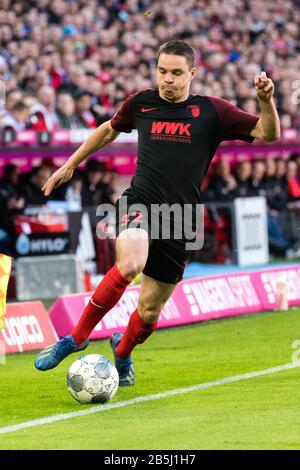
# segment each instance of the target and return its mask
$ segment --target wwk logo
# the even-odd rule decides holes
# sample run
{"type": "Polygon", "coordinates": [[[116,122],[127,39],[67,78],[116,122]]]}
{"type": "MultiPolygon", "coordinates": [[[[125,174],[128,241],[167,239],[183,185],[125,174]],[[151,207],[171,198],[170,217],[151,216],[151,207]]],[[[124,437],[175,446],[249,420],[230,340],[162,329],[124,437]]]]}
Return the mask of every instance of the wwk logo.
{"type": "Polygon", "coordinates": [[[190,137],[191,135],[189,131],[189,127],[191,126],[191,123],[183,124],[185,123],[168,122],[164,122],[156,121],[152,123],[152,128],[151,133],[154,134],[176,135],[183,136],[188,136],[190,137]]]}

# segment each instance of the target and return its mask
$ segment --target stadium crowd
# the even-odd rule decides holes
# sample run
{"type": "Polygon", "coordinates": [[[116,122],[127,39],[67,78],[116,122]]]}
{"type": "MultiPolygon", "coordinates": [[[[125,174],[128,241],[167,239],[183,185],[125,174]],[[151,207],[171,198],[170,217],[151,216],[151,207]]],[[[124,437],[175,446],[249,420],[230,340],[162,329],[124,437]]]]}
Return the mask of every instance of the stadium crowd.
{"type": "Polygon", "coordinates": [[[263,4],[257,0],[185,0],[170,0],[166,2],[159,0],[27,0],[22,1],[0,0],[0,79],[5,83],[6,102],[1,111],[1,128],[14,127],[17,131],[28,127],[39,130],[52,130],[58,127],[67,128],[94,127],[111,117],[122,101],[130,94],[141,89],[154,86],[156,82],[155,71],[157,51],[160,44],[174,37],[187,40],[195,49],[198,77],[193,83],[192,92],[222,97],[253,113],[258,112],[253,81],[255,75],[264,69],[275,84],[275,97],[283,127],[300,129],[297,82],[300,65],[299,41],[300,35],[300,9],[298,0],[265,0],[263,4]]]}

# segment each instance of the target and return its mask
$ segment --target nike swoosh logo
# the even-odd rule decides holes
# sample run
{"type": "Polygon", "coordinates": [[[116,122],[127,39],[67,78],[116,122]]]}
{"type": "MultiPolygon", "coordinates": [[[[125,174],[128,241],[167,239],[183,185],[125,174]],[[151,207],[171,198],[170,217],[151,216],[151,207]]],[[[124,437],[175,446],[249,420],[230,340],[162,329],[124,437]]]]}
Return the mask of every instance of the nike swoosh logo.
{"type": "Polygon", "coordinates": [[[158,109],[156,108],[146,108],[142,107],[141,112],[143,113],[154,110],[158,109]]]}
{"type": "Polygon", "coordinates": [[[92,304],[93,305],[98,308],[101,309],[105,308],[105,306],[101,306],[96,304],[91,297],[90,301],[92,304]]]}

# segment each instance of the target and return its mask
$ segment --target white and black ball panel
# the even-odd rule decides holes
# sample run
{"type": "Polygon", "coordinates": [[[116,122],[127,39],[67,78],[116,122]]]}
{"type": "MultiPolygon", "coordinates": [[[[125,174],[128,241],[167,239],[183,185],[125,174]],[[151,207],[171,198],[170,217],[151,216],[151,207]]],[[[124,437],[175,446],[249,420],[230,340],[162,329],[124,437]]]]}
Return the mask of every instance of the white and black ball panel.
{"type": "Polygon", "coordinates": [[[73,398],[74,398],[81,403],[105,403],[112,399],[117,391],[119,383],[119,378],[118,373],[113,363],[103,356],[95,354],[89,354],[91,355],[82,356],[71,365],[67,377],[67,383],[68,389],[73,398]]]}

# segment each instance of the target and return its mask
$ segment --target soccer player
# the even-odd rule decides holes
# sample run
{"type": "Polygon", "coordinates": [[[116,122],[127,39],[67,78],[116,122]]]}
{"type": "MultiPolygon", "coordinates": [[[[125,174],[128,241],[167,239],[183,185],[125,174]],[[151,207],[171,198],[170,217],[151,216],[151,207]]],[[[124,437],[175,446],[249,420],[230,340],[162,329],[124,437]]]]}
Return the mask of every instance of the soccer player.
{"type": "Polygon", "coordinates": [[[112,336],[111,345],[120,379],[120,386],[133,385],[135,380],[134,368],[131,353],[136,345],[145,341],[155,330],[161,310],[181,279],[191,252],[186,246],[186,239],[173,237],[151,239],[149,233],[148,214],[142,210],[129,210],[134,203],[151,210],[154,204],[178,205],[183,208],[189,204],[194,208],[201,203],[200,189],[202,180],[221,141],[237,139],[252,142],[255,138],[269,142],[278,139],[280,134],[279,120],[273,99],[274,85],[264,72],[254,78],[254,84],[261,111],[259,117],[245,112],[219,97],[190,95],[190,85],[196,74],[194,63],[194,50],[184,41],[172,40],[159,47],[157,73],[157,89],[149,89],[130,95],[111,120],[100,125],[59,170],[52,175],[43,187],[44,195],[49,195],[53,189],[70,180],[76,167],[88,156],[114,140],[122,132],[130,133],[133,128],[138,130],[138,157],[136,174],[131,181],[131,185],[116,202],[117,215],[122,211],[121,202],[126,197],[128,210],[117,217],[116,264],[106,274],[94,292],[77,325],[71,333],[53,345],[40,352],[34,363],[39,370],[46,370],[56,367],[68,354],[87,348],[89,335],[100,320],[119,300],[127,287],[138,273],[143,272],[141,287],[137,308],[132,314],[124,335],[117,333],[112,336]]]}

